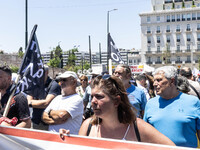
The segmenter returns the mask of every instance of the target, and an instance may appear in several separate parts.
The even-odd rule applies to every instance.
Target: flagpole
[[[27,52],[28,52],[28,48],[31,46],[31,42],[29,40],[28,47],[27,45],[25,53],[23,57],[22,63],[19,70],[18,71],[17,76],[15,81],[15,85],[17,85],[19,81],[21,75],[20,74],[22,71],[23,66],[25,62],[24,60],[25,60]],[[7,102],[6,107],[4,111],[3,115],[5,118],[8,114],[10,107],[11,101],[12,103],[12,98],[14,95],[16,91],[17,87],[18,86],[15,86],[10,96],[9,97],[8,101]],[[32,31],[31,35],[32,37],[33,33],[34,35],[37,28],[37,25],[35,25]]]
[[[3,117],[6,117],[8,114],[10,107],[10,105],[12,101],[12,97],[14,96],[16,90],[16,86],[9,97],[8,101],[7,102],[6,107],[3,114]],[[15,85],[17,85],[18,81],[19,81],[20,75],[18,74],[15,81]]]

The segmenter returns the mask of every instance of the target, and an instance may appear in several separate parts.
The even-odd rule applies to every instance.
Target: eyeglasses
[[[121,75],[124,73],[122,72],[114,72],[115,76],[116,74]]]
[[[79,81],[88,81],[86,79],[82,79]]]

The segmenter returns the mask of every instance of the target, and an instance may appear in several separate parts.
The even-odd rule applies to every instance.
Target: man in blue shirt
[[[146,96],[142,89],[139,88],[130,83],[131,75],[131,71],[128,65],[123,64],[119,64],[116,68],[114,72],[114,76],[115,76],[119,77],[122,81],[127,92],[130,103],[137,109],[137,117],[143,118],[144,111],[147,100],[146,101]]]
[[[171,66],[165,66],[156,69],[154,73],[154,85],[156,92],[157,96],[153,98],[148,101],[145,109],[144,120],[149,123],[153,126],[159,131],[170,139],[178,146],[193,147],[197,147],[197,139],[196,132],[200,138],[200,102],[197,97],[186,94],[178,91],[176,86],[177,82],[177,71],[175,67]]]

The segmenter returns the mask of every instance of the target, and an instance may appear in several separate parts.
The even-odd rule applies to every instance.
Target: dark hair
[[[120,64],[117,66],[123,67],[126,72],[126,74],[130,73],[131,75],[131,72],[130,67],[126,64]]]
[[[5,72],[9,75],[10,75],[11,77],[12,73],[11,69],[7,66],[0,66],[0,70],[4,71]]]
[[[135,79],[139,81],[143,80],[147,80],[146,76],[142,74],[138,75]]]
[[[117,77],[108,75],[104,75],[108,77],[105,80],[104,76],[99,76],[94,79],[91,85],[91,88],[99,87],[104,93],[110,97],[113,101],[117,100],[119,100],[115,98],[118,96],[120,96],[121,100],[119,101],[118,112],[118,119],[120,123],[128,124],[133,123],[136,119],[136,110],[130,103],[124,86],[123,85],[122,81]],[[98,117],[97,117],[94,115],[92,122],[92,124],[98,124]],[[101,123],[101,120],[100,121]]]
[[[180,70],[180,75],[186,77],[186,78],[190,78],[192,76],[192,72],[191,68],[187,67],[184,68]]]

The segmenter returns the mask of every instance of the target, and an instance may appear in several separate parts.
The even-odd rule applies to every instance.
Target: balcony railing
[[[197,38],[197,41],[200,41],[200,38]]]
[[[187,60],[187,61],[184,62],[186,63],[191,63],[191,60]]]
[[[157,40],[157,43],[160,43],[160,40]]]
[[[150,34],[151,32],[152,31],[147,31],[147,34]]]
[[[196,20],[196,17],[192,17],[192,20]]]
[[[176,0],[173,2],[183,2],[183,0]]]
[[[187,28],[186,31],[191,31],[191,29],[189,28]]]
[[[190,42],[191,40],[192,39],[187,39],[187,42]]]
[[[165,20],[168,22],[170,22],[170,19]]]
[[[170,40],[167,40],[167,43],[170,43]]]
[[[148,41],[149,45],[151,42],[152,41]]]
[[[179,61],[175,61],[175,63],[182,63],[182,61],[178,60]]]
[[[176,32],[180,32],[180,29],[176,29]]]
[[[165,4],[170,3],[174,2],[171,0],[165,0]]]
[[[169,31],[171,30],[166,30],[167,33],[171,32]]]
[[[148,51],[145,53],[150,54],[152,53],[152,51]]]
[[[148,64],[152,64],[152,62],[148,61],[149,62],[145,62]]]
[[[155,64],[161,64],[163,62],[159,61],[156,61]]]
[[[180,39],[177,39],[177,42],[180,42]]]
[[[160,30],[157,30],[156,33],[160,33]]]
[[[185,2],[190,1],[194,1],[192,0],[185,0]]]

